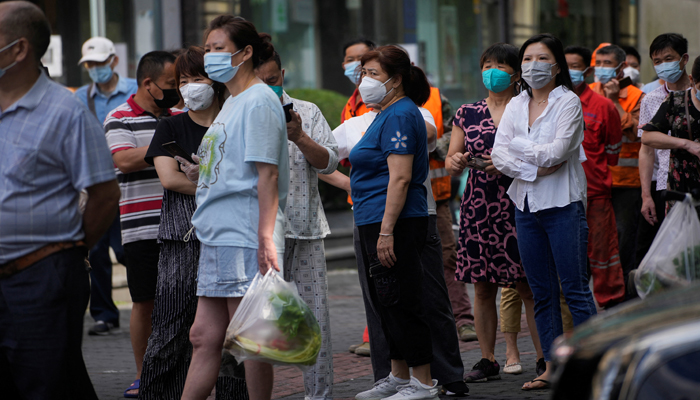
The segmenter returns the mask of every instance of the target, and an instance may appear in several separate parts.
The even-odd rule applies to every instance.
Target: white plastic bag
[[[319,326],[317,321],[309,308],[299,295],[295,284],[283,280],[278,273],[271,269],[264,275],[257,273],[250,287],[243,298],[227,329],[224,346],[239,362],[249,358],[279,365],[295,365],[303,369],[316,363],[322,340]]]
[[[634,278],[638,294],[642,299],[649,294],[669,288],[686,286],[695,280],[700,278],[700,222],[691,196],[687,194],[685,199],[681,202],[677,202],[671,209],[661,226],[649,250],[639,266]]]

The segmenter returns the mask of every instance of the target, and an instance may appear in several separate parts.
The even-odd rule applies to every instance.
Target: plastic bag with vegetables
[[[263,276],[258,272],[242,300],[227,329],[224,347],[240,361],[247,359],[253,359],[279,365],[295,365],[303,369],[316,363],[322,340],[319,325],[309,308],[299,295],[295,284],[284,281],[273,269]]]
[[[661,226],[649,250],[640,265],[635,275],[635,283],[639,296],[643,298],[650,294],[670,288],[689,285],[693,281],[700,279],[700,223],[695,207],[699,204],[694,202],[689,194],[685,199],[676,203],[671,209]]]

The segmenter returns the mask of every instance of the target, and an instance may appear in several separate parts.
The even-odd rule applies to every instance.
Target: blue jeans
[[[119,311],[112,299],[112,262],[109,253],[109,247],[113,249],[119,263],[125,264],[124,255],[121,239],[120,217],[118,214],[108,230],[98,242],[91,250],[89,256],[89,260],[92,268],[90,273],[91,281],[90,313],[95,321],[105,321],[119,326]]]
[[[550,361],[550,350],[554,339],[563,334],[560,304],[560,283],[567,303],[573,316],[574,326],[578,326],[596,313],[596,307],[588,284],[587,265],[587,248],[588,228],[583,204],[579,200],[564,207],[557,207],[538,211],[533,213],[529,211],[526,198],[525,208],[522,212],[516,208],[515,220],[518,237],[518,246],[526,275],[534,296],[535,304],[535,319],[541,343],[545,361]]]

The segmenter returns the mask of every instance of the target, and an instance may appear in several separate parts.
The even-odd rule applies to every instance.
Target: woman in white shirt
[[[525,383],[523,390],[547,388],[551,360],[550,351],[553,340],[563,333],[559,301],[560,283],[576,327],[597,312],[588,284],[587,265],[587,247],[588,229],[585,216],[586,178],[581,163],[584,158],[581,146],[584,136],[584,123],[580,100],[573,90],[562,45],[558,39],[549,34],[540,34],[532,37],[521,46],[519,57],[522,65],[523,92],[511,100],[503,115],[497,132],[492,155],[493,164],[500,172],[515,179],[507,192],[516,205],[516,227],[518,235],[518,246],[525,271],[535,299],[535,318],[547,369],[538,379]]]

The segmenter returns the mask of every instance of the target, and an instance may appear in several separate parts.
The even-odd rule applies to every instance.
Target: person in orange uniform
[[[620,259],[615,215],[612,207],[611,192],[613,180],[608,166],[616,166],[618,162],[620,144],[622,137],[620,116],[611,100],[592,91],[584,81],[593,72],[590,66],[591,51],[583,47],[569,46],[564,50],[574,89],[581,101],[585,125],[583,146],[587,160],[582,164],[587,178],[587,200],[586,215],[589,228],[588,243],[588,254],[594,286],[592,291],[600,307],[606,307],[623,302],[625,295],[625,287]]]
[[[367,39],[359,38],[345,44],[343,49],[344,57],[342,66],[345,71],[345,76],[355,85],[355,89],[342,111],[341,116],[341,123],[348,119],[356,116],[360,116],[370,111],[363,102],[358,89],[360,81],[360,60],[363,55],[369,51],[374,49],[377,45],[372,41]]]
[[[619,157],[618,166],[609,166],[612,176],[612,202],[616,219],[619,243],[619,252],[623,270],[628,270],[634,268],[635,257],[636,235],[640,215],[641,203],[641,187],[638,166],[639,150],[641,146],[641,141],[636,135],[639,118],[641,100],[644,96],[643,92],[633,85],[621,87],[620,82],[623,77],[626,66],[626,53],[618,46],[612,45],[597,48],[595,55],[595,73],[598,81],[589,86],[594,92],[610,99],[617,110],[621,121],[622,139]]]

